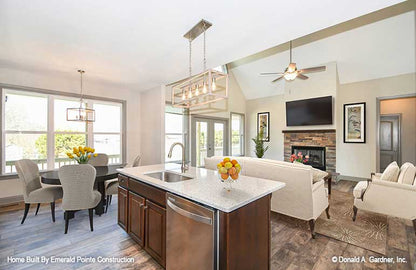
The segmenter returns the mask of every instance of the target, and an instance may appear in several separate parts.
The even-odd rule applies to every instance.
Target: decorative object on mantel
[[[95,111],[94,109],[86,108],[86,107],[83,100],[83,74],[86,72],[83,70],[78,70],[79,73],[81,78],[80,83],[80,104],[79,108],[67,108],[67,112],[66,117],[67,117],[67,121],[88,122],[95,122]]]
[[[285,70],[284,72],[264,72],[259,74],[262,76],[267,76],[274,75],[272,76],[281,75],[272,81],[273,83],[283,78],[287,81],[292,81],[297,78],[304,80],[310,78],[304,75],[302,75],[307,73],[324,71],[326,70],[326,66],[320,66],[314,67],[298,70],[295,63],[292,62],[292,41],[289,42],[290,50],[290,62],[288,66]]]
[[[365,101],[360,103],[344,104],[344,143],[365,143],[366,137],[366,105]]]
[[[189,77],[178,82],[172,86],[171,92],[172,106],[182,108],[190,108],[207,104],[226,99],[228,98],[228,74],[214,69],[206,69],[206,31],[212,24],[205,20],[202,20],[191,29],[184,36],[189,42]],[[192,75],[192,41],[201,34],[203,34],[203,72],[196,75]]]
[[[232,187],[232,183],[237,181],[239,177],[239,174],[241,170],[241,167],[239,163],[235,160],[231,160],[231,159],[227,157],[223,159],[223,161],[217,164],[218,174],[219,178],[222,182],[227,184],[227,191],[231,191]]]
[[[260,132],[255,138],[252,138],[252,140],[255,144],[255,149],[254,151],[258,159],[259,158],[263,158],[263,157],[265,153],[269,148],[269,146],[265,146],[264,144],[266,142],[263,140],[263,136]]]
[[[262,112],[257,114],[257,134],[261,134],[263,135],[259,138],[262,138],[263,141],[269,142],[270,140],[270,113],[268,112]]]
[[[66,153],[69,158],[72,159],[76,160],[78,163],[79,164],[87,164],[91,156],[97,157],[97,154],[94,154],[95,150],[93,148],[85,146],[86,147],[78,146],[80,147],[75,147],[73,148],[73,152],[68,152]]]

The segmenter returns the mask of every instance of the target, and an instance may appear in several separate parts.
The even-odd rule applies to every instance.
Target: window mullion
[[[93,123],[89,122],[87,122],[87,141],[86,141],[88,146],[94,148],[93,128]],[[93,108],[93,103],[92,101],[88,101],[87,103],[87,107],[89,108]]]
[[[54,152],[55,146],[54,125],[54,98],[52,95],[48,96],[48,108],[47,115],[48,119],[47,126],[47,169],[50,170],[54,169],[55,165],[54,164],[55,150]]]

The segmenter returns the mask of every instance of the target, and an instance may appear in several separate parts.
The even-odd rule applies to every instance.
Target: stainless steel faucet
[[[168,158],[170,158],[172,157],[172,153],[173,149],[176,145],[178,145],[182,147],[182,160],[181,169],[182,173],[186,172],[186,171],[188,168],[185,161],[185,148],[183,144],[179,142],[176,142],[171,145],[168,155]]]

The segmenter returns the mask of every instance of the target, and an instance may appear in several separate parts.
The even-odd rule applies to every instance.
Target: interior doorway
[[[401,114],[386,114],[384,115],[380,115],[380,137],[379,141],[380,153],[380,172],[384,171],[385,169],[391,162],[396,161],[401,166],[401,142],[400,144],[401,136]]]
[[[228,155],[228,120],[224,119],[213,118],[199,117],[192,117],[191,126],[191,162],[192,166],[201,167],[205,166],[204,159],[205,157],[209,157],[217,155],[220,156]]]

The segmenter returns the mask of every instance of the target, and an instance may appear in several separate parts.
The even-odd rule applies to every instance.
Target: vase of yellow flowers
[[[94,155],[95,149],[85,146],[84,147],[80,146],[79,147],[75,147],[73,148],[73,152],[68,152],[66,153],[69,158],[72,159],[76,160],[78,163],[79,164],[87,164],[89,160],[92,156],[95,157],[97,156],[96,152]]]

